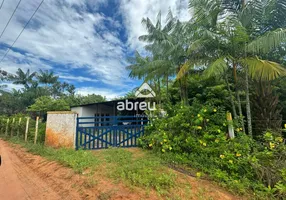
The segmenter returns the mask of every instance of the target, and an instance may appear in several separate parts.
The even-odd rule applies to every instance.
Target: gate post
[[[79,119],[77,115],[76,117],[76,126],[75,141],[75,149],[78,150],[79,148],[78,142],[79,136]]]
[[[118,124],[117,120],[117,116],[114,116],[113,124],[112,128],[113,142],[112,146],[115,147],[117,146],[116,142],[117,134],[117,130],[118,126],[117,122]]]
[[[76,125],[77,113],[70,111],[51,111],[53,112],[48,112],[47,119],[46,128],[45,145],[54,147],[58,148],[59,147],[64,147],[71,148],[75,149],[76,145]]]

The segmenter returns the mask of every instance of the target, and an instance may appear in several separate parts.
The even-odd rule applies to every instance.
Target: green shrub
[[[234,121],[234,125],[236,137],[233,139],[228,138],[228,123],[226,120],[226,111],[222,108],[217,108],[211,105],[206,105],[202,106],[195,104],[190,107],[176,106],[170,109],[167,117],[163,118],[156,118],[152,120],[150,125],[146,129],[146,135],[140,139],[140,144],[143,148],[150,149],[158,153],[170,163],[189,166],[207,174],[212,178],[220,182],[221,184],[238,193],[245,194],[252,190],[254,195],[259,198],[267,197],[268,199],[275,198],[286,198],[285,188],[286,160],[286,150],[283,138],[270,132],[266,132],[262,141],[258,142],[252,139],[243,133],[239,123]]]

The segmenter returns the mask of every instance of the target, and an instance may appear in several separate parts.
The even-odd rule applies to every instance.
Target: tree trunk
[[[266,81],[260,81],[262,80],[258,81],[254,81],[255,91],[251,99],[252,111],[253,112],[252,119],[254,129],[253,134],[254,137],[260,136],[267,130],[272,130],[276,133],[281,133],[282,119],[282,117],[281,112],[282,108],[279,104],[279,98],[274,92],[270,82]]]
[[[182,81],[180,78],[179,82],[180,94],[182,104],[184,99],[183,96],[183,90],[182,85]]]
[[[240,104],[238,97],[239,97],[237,83],[237,64],[233,61],[232,60],[233,69],[233,73],[234,81],[235,91],[237,99],[237,100]],[[237,119],[237,113],[234,113],[234,119]],[[240,106],[239,104],[238,107]],[[235,104],[234,105],[235,107]]]
[[[246,4],[246,0],[242,0],[242,8],[244,8]]]
[[[185,95],[184,100],[185,105],[189,105],[188,98],[188,86],[187,88],[188,82],[187,77],[188,77],[186,74],[184,81],[184,97]]]
[[[251,109],[250,101],[249,88],[249,80],[248,73],[248,69],[246,66],[245,75],[246,91],[246,111],[247,117],[248,133],[251,138],[253,136],[252,131],[252,126]]]
[[[240,95],[238,90],[236,93],[236,94],[238,102],[238,106],[239,114],[240,118],[242,115],[242,109]]]
[[[226,76],[225,79],[227,86],[229,94],[232,107],[232,110],[234,118],[238,117],[237,116],[236,108],[235,105],[234,100],[231,89],[230,90],[230,86],[227,78]]]
[[[169,79],[168,78],[168,74],[167,72],[166,81],[166,96],[168,101],[169,99],[169,83],[168,85]]]
[[[242,108],[241,103],[240,96],[238,88],[237,79],[237,63],[235,63],[235,61],[232,62],[233,66],[233,72],[235,87],[235,91],[238,104],[239,116],[240,124],[241,122],[243,130],[245,133],[245,129],[244,122],[242,116],[243,116],[242,112]],[[234,119],[235,119],[238,117],[234,115]]]
[[[159,100],[158,98],[159,102],[159,108],[161,108],[161,88],[160,79],[158,79],[158,94],[159,92],[158,96]]]
[[[240,95],[238,91],[237,90],[237,94],[235,95],[237,95],[238,105],[239,113],[239,117],[241,121],[243,131],[245,134],[245,126],[243,118],[242,109]]]
[[[184,82],[181,80],[184,78],[180,78],[179,81],[180,94],[181,100],[181,104],[182,102],[185,106],[185,99],[184,90],[185,92],[184,87]],[[177,70],[177,75],[181,69],[181,67],[178,67]]]

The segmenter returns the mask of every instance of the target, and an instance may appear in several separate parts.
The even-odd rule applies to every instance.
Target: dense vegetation
[[[230,140],[227,135],[229,122],[225,119],[225,110],[221,107],[215,107],[209,104],[203,105],[195,103],[192,106],[184,107],[177,106],[170,109],[167,117],[152,120],[152,124],[148,127],[145,135],[141,140],[141,144],[143,148],[150,149],[160,154],[162,158],[176,167],[182,167],[187,170],[194,169],[198,170],[196,174],[199,177],[208,177],[221,183],[220,184],[237,193],[245,195],[251,194],[260,199],[285,198],[286,180],[285,174],[286,166],[286,147],[282,137],[274,134],[270,131],[265,132],[259,142],[246,135],[239,123],[235,124],[235,138]]]
[[[285,129],[283,121],[286,115],[286,71],[285,67],[286,39],[286,0],[189,0],[189,7],[192,17],[189,21],[183,22],[177,19],[170,10],[164,23],[160,11],[155,22],[147,18],[143,18],[142,23],[148,33],[138,38],[146,43],[145,52],[135,52],[134,57],[129,58],[130,66],[126,67],[130,72],[130,77],[148,82],[156,92],[156,99],[159,104],[160,109],[164,109],[168,114],[164,117],[153,118],[147,128],[145,136],[141,140],[141,147],[154,151],[170,164],[181,167],[187,170],[197,170],[196,176],[211,178],[234,192],[244,195],[250,194],[250,198],[269,199],[286,199],[286,162]],[[23,72],[20,68],[15,76],[0,70],[1,79],[22,85],[24,89],[7,92],[1,86],[0,107],[0,114],[10,115],[37,111],[44,113],[49,110],[68,110],[71,105],[97,102],[106,100],[97,94],[86,97],[75,95],[75,86],[59,82],[57,77],[50,71],[41,71],[37,73]],[[117,178],[132,179],[133,183],[140,185],[146,184],[139,174],[134,175],[127,164],[131,162],[127,155],[123,155],[128,157],[120,160],[116,155],[114,162],[120,163],[122,167],[117,174]],[[229,126],[234,126],[235,138],[229,138]],[[169,179],[160,174],[163,186],[168,184]],[[143,171],[139,173],[156,177],[156,173]],[[232,113],[233,121],[226,119],[226,113]],[[141,169],[141,162],[136,162],[133,167]],[[6,128],[4,119],[1,123],[2,132]],[[126,97],[135,96],[131,91]],[[107,155],[107,163],[113,160]],[[7,128],[9,132],[14,129]],[[121,163],[125,159],[127,163]],[[155,182],[152,186],[156,187]]]
[[[64,82],[60,82],[58,76],[54,75],[53,71],[45,71],[41,70],[38,72],[32,72],[32,73],[28,70],[24,73],[22,69],[18,69],[15,75],[2,70],[0,71],[0,75],[1,81],[10,82],[17,85],[21,85],[22,89],[18,90],[14,89],[12,91],[8,91],[3,83],[0,88],[0,115],[11,115],[19,113],[27,113],[27,111],[33,112],[37,111],[43,114],[47,111],[62,110],[70,110],[70,106],[93,103],[106,101],[106,99],[100,95],[93,94],[85,96],[75,94],[76,89],[74,85]]]
[[[130,70],[130,76],[149,82],[158,94],[158,102],[175,103],[182,101],[184,105],[190,105],[195,98],[203,101],[207,98],[213,98],[207,95],[224,95],[220,98],[221,104],[231,111],[235,119],[246,119],[246,124],[242,126],[251,135],[257,134],[253,129],[261,126],[274,128],[281,120],[281,106],[285,100],[283,96],[283,86],[285,71],[283,67],[285,52],[285,21],[283,15],[286,11],[285,1],[280,0],[246,1],[227,1],[219,0],[205,1],[191,0],[189,4],[193,17],[189,22],[181,22],[169,12],[166,24],[162,23],[161,13],[158,14],[157,20],[154,24],[149,18],[145,18],[141,21],[149,34],[143,35],[138,39],[148,43],[145,47],[147,56],[141,56],[137,51],[135,57],[128,59],[132,64],[126,68]],[[263,101],[258,101],[259,97],[263,97]],[[261,114],[261,110],[266,109]],[[171,79],[175,76],[175,80]]]
[[[286,13],[286,0],[251,0],[247,1],[227,0],[189,0],[189,7],[192,17],[188,22],[180,22],[170,11],[165,22],[162,21],[160,11],[155,22],[147,18],[143,18],[142,22],[148,34],[140,36],[139,40],[146,42],[145,51],[142,55],[137,51],[134,57],[129,59],[131,65],[126,68],[130,71],[130,77],[146,81],[152,85],[157,95],[157,101],[160,107],[167,111],[168,115],[163,118],[154,119],[140,143],[143,147],[160,153],[163,158],[170,162],[199,170],[197,174],[200,178],[204,174],[232,190],[242,194],[250,194],[254,197],[268,199],[276,198],[281,199],[286,199],[286,155],[285,140],[283,136],[283,119],[286,115],[285,99],[285,68],[286,30],[284,17]],[[235,128],[235,139],[230,139],[228,135],[228,128],[231,124]],[[226,112],[231,112],[234,120],[226,121]]]

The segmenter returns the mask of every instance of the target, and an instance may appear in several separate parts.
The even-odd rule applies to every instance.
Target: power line
[[[41,6],[44,1],[45,0],[42,0],[38,7],[37,8],[34,12],[33,14],[28,21],[22,30],[13,43],[8,49],[0,61],[0,63],[2,62],[11,49],[17,41],[21,35],[23,33],[25,29],[33,18],[34,16],[37,12]]]
[[[1,39],[2,36],[9,24],[16,11],[19,6],[19,4],[20,4],[22,0],[20,0],[18,3],[11,16],[3,30],[0,36]],[[4,1],[5,0],[3,0],[1,6],[2,8],[2,5]]]
[[[1,9],[4,3],[4,0],[3,0],[0,6],[0,10]]]

